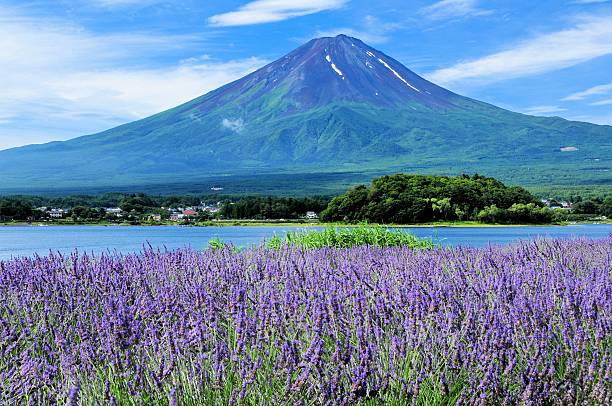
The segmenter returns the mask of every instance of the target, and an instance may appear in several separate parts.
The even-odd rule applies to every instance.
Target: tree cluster
[[[222,205],[221,214],[224,218],[233,219],[256,219],[260,220],[273,219],[296,219],[304,216],[309,210],[318,213],[325,209],[329,200],[328,198],[320,197],[291,198],[270,197],[248,197],[240,199],[236,201],[227,201]]]
[[[455,177],[405,174],[397,174],[373,179],[371,186],[362,185],[351,189],[346,193],[333,199],[320,217],[325,221],[336,221],[388,223],[402,224],[441,221],[476,220],[497,222],[497,215],[502,216],[495,210],[504,210],[512,215],[502,222],[546,222],[551,221],[543,214],[545,210],[533,195],[521,187],[509,187],[493,178],[476,175],[464,175]],[[481,211],[486,212],[479,218]],[[496,215],[487,215],[490,211]]]
[[[572,209],[572,214],[583,215],[589,215],[604,216],[608,218],[612,218],[612,195],[608,195],[607,197],[603,198],[596,197],[591,199],[585,200],[581,199],[573,204]]]
[[[2,198],[0,201],[0,220],[7,218],[17,220],[26,220],[31,217],[34,213],[32,206],[30,203],[19,198]]]
[[[138,211],[143,208],[160,207],[173,208],[199,205],[201,201],[212,202],[216,202],[223,199],[224,197],[204,195],[175,195],[159,196],[149,195],[142,193],[133,193],[131,194],[114,192],[96,195],[46,196],[15,195],[10,197],[0,198],[3,201],[18,201],[33,208],[46,206],[49,207],[71,209],[78,207],[94,208],[111,207],[126,207]]]
[[[517,203],[506,209],[499,208],[495,205],[489,206],[479,212],[477,216],[477,220],[484,223],[499,224],[544,224],[553,222],[557,218],[555,211],[548,208],[539,206],[533,203],[524,204]]]

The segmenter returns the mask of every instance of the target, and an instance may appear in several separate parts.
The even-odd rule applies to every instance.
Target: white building
[[[67,214],[67,210],[57,208],[53,208],[48,211],[47,212],[50,218],[62,218]]]
[[[172,221],[176,221],[183,220],[185,217],[186,216],[182,213],[172,213],[170,216],[170,220]]]
[[[118,208],[106,208],[104,209],[107,214],[110,214],[119,215],[123,212],[122,209]]]

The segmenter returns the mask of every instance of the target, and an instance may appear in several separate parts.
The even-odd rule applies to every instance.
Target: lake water
[[[264,227],[260,226],[214,227],[148,226],[144,227],[130,226],[8,226],[0,228],[0,260],[18,256],[28,256],[35,253],[46,254],[50,251],[70,252],[74,250],[99,253],[106,251],[133,252],[142,250],[144,243],[156,247],[171,249],[185,247],[201,249],[207,246],[209,240],[217,238],[241,247],[257,244],[275,234],[282,235],[289,230],[301,229],[298,227]],[[558,226],[496,227],[437,227],[409,228],[403,229],[421,237],[430,237],[446,246],[485,246],[489,244],[505,244],[538,236],[565,238],[579,237],[604,238],[612,233],[612,224],[590,224],[586,225]]]

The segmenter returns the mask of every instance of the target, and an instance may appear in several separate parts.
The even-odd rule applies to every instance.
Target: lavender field
[[[263,248],[236,252],[229,248],[201,252],[185,250],[124,255],[31,257],[0,262],[0,404],[80,404],[172,405],[383,404],[612,404],[612,236],[602,240],[535,240],[508,247],[439,249],[418,251],[403,248],[297,249],[270,250]]]

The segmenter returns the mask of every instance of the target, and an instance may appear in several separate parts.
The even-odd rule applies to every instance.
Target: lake
[[[141,250],[145,243],[155,247],[171,249],[185,247],[201,249],[207,246],[209,239],[218,238],[240,247],[258,244],[276,234],[283,235],[289,230],[302,229],[298,227],[257,226],[215,227],[146,226],[6,226],[0,228],[0,260],[18,256],[28,256],[36,253],[45,255],[50,251],[71,252],[76,248],[80,251],[100,253],[106,251],[133,252]],[[428,227],[403,229],[421,237],[429,237],[447,246],[480,246],[505,244],[538,236],[561,238],[583,237],[596,238],[605,238],[612,233],[612,224],[587,224],[585,225],[556,226],[494,227]]]

